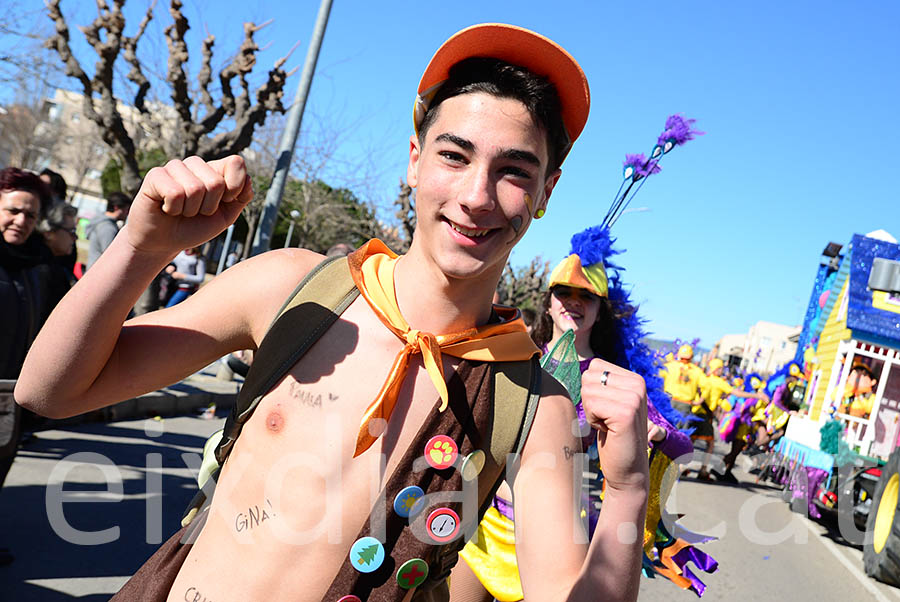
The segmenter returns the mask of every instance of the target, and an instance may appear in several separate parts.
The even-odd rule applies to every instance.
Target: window
[[[100,178],[101,174],[100,170],[94,169],[93,168],[89,170],[88,169],[87,176],[90,180],[91,179],[95,180]]]
[[[55,121],[59,119],[61,115],[61,107],[55,103],[49,102],[47,105],[47,113],[49,121]]]
[[[71,119],[73,123],[79,123],[80,121],[80,114],[76,112],[72,114]]]

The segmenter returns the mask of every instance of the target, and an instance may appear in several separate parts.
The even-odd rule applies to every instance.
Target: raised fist
[[[647,399],[645,382],[641,376],[596,357],[582,377],[582,402],[587,421],[598,431],[598,453],[604,476],[609,486],[618,489],[647,488],[649,466],[647,453],[648,445]]]
[[[216,236],[236,220],[253,195],[252,186],[242,158],[236,155],[208,162],[196,157],[169,161],[165,166],[150,169],[133,203],[125,231],[132,246],[142,252],[172,254],[187,248],[197,246]]]

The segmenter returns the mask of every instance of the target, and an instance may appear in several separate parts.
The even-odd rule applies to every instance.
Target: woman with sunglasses
[[[44,219],[38,223],[37,230],[43,234],[45,244],[50,250],[53,256],[53,263],[64,268],[70,284],[75,284],[75,275],[69,264],[74,252],[77,238],[76,224],[77,216],[77,209],[73,206],[59,201],[48,210]]]

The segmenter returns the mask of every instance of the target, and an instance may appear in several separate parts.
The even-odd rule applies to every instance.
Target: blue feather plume
[[[622,252],[611,248],[617,240],[610,236],[610,232],[608,228],[599,225],[590,227],[572,236],[571,241],[571,253],[577,254],[581,260],[582,266],[586,267],[602,261],[607,269],[622,270],[618,267],[609,260]]]
[[[602,260],[608,276],[608,298],[615,308],[634,308],[633,312],[625,312],[625,316],[615,321],[616,337],[616,364],[641,376],[645,381],[648,399],[662,416],[673,425],[677,425],[683,420],[683,416],[672,408],[669,395],[664,391],[663,380],[659,375],[656,354],[642,341],[649,333],[643,328],[648,322],[637,314],[637,306],[632,303],[629,292],[622,281],[620,273],[622,269],[611,262],[609,259],[625,251],[613,248],[617,239],[611,238],[608,227],[594,226],[572,236],[572,252],[578,254],[583,265],[591,265]],[[692,429],[688,429],[683,432],[689,433]]]

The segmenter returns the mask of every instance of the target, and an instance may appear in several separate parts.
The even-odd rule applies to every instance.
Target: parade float
[[[900,494],[900,348],[900,244],[884,230],[864,235],[854,235],[847,245],[828,244],[816,275],[796,358],[803,365],[808,382],[802,411],[791,418],[772,455],[792,508],[820,519],[822,512],[833,512],[865,529],[854,543],[863,544],[866,573],[881,581],[900,586],[900,513],[896,513]]]

